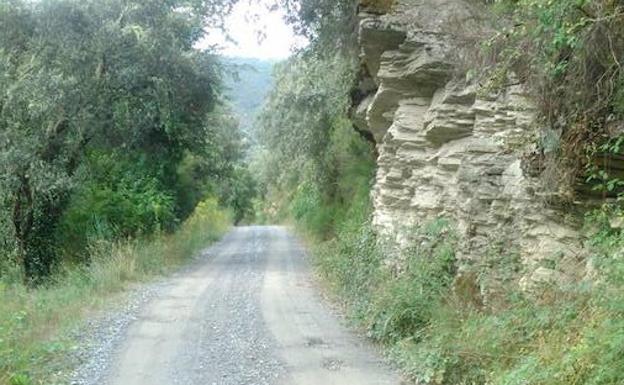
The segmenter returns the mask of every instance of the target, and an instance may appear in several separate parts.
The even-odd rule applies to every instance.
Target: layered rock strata
[[[456,223],[461,241],[460,256],[464,266],[480,265],[491,253],[517,253],[526,269],[523,282],[545,281],[546,271],[563,262],[573,264],[579,261],[580,241],[573,216],[546,203],[538,176],[524,160],[539,135],[534,108],[530,98],[520,85],[512,85],[496,96],[482,96],[475,85],[457,79],[453,37],[447,28],[455,23],[466,25],[476,22],[475,12],[468,3],[458,0],[401,0],[390,14],[382,15],[361,11],[359,34],[363,67],[361,83],[364,96],[353,112],[354,122],[358,129],[370,132],[377,143],[378,167],[373,193],[375,226],[399,244],[408,243],[413,227],[444,216]]]

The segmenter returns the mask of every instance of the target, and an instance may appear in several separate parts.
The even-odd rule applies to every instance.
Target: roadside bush
[[[354,216],[335,238],[319,247],[316,260],[319,271],[348,303],[354,306],[354,318],[365,327],[370,337],[383,343],[395,343],[407,338],[412,339],[428,327],[436,308],[443,302],[447,295],[454,276],[455,263],[454,248],[454,238],[449,224],[443,219],[415,232],[419,240],[418,245],[403,251],[394,263],[385,259],[387,251],[382,242],[375,234],[365,216]]]
[[[313,181],[304,181],[296,190],[290,205],[290,211],[293,218],[302,228],[316,235],[321,235],[326,234],[331,227],[331,208],[326,206],[319,187]]]
[[[377,242],[377,238],[367,217],[360,217],[358,212],[349,212],[354,215],[349,222],[358,226],[346,228],[343,223],[336,237],[317,245],[315,249],[315,264],[319,272],[336,292],[345,302],[357,304],[357,308],[364,311],[368,308],[371,298],[363,293],[370,293],[377,283],[378,273],[382,263],[382,254]]]
[[[609,218],[613,218],[613,212],[600,211],[589,216],[587,222],[592,234],[587,243],[596,275],[592,281],[580,281],[564,287],[546,286],[532,292],[522,292],[515,280],[506,280],[504,296],[488,306],[465,301],[454,285],[455,273],[454,251],[457,245],[449,222],[440,220],[415,230],[414,246],[392,258],[388,258],[388,250],[370,228],[366,215],[356,218],[332,239],[318,247],[315,255],[317,268],[330,287],[347,305],[351,319],[365,330],[370,337],[386,346],[391,356],[415,383],[442,385],[521,385],[528,384],[545,385],[618,384],[624,381],[624,363],[621,359],[624,340],[624,272],[621,268],[624,245],[624,232],[609,225]]]
[[[83,170],[85,182],[79,186],[73,195],[61,220],[58,232],[61,246],[65,252],[75,257],[83,254],[90,241],[123,239],[141,234],[148,235],[163,229],[171,230],[175,224],[174,199],[162,184],[161,179],[143,159],[127,159],[117,154],[93,153],[89,156],[88,167]]]
[[[394,272],[388,267],[382,268],[380,272],[379,285],[373,293],[373,300],[368,322],[369,335],[378,341],[393,342],[407,338],[414,339],[428,326],[432,319],[435,308],[441,305],[448,294],[455,272],[455,262],[454,237],[447,221],[439,220],[415,231],[418,239],[413,246],[402,252]]]

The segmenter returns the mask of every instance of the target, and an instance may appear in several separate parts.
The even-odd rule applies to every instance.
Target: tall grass
[[[67,332],[76,326],[90,312],[110,303],[113,298],[134,283],[147,280],[176,268],[209,244],[220,238],[229,228],[231,221],[230,214],[220,209],[216,201],[211,199],[200,203],[193,216],[186,221],[175,234],[163,234],[146,239],[131,240],[116,243],[102,242],[93,244],[90,250],[91,264],[84,266],[73,266],[64,268],[51,283],[43,287],[29,288],[7,277],[0,284],[0,385],[54,384],[63,383],[64,373],[68,368],[67,356],[74,348],[76,343]]]
[[[390,356],[401,366],[408,377],[418,384],[458,385],[609,385],[624,384],[624,234],[623,230],[611,229],[605,216],[600,217],[601,223],[593,223],[587,249],[597,274],[594,279],[577,282],[564,286],[544,286],[530,293],[522,291],[513,279],[507,282],[496,301],[485,305],[480,301],[472,301],[474,294],[464,292],[471,285],[462,285],[456,280],[454,250],[456,245],[451,224],[442,220],[414,229],[415,245],[390,259],[382,243],[370,228],[365,216],[351,217],[349,225],[341,227],[332,240],[320,244],[315,253],[317,267],[332,289],[346,302],[352,320],[372,338],[385,346]],[[489,266],[482,274],[491,274],[493,269],[516,269],[507,258],[499,258],[500,266]]]

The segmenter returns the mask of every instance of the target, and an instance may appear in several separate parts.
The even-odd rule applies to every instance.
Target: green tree
[[[355,2],[345,1],[302,0],[298,5],[291,3],[291,22],[310,39],[310,45],[286,62],[277,66],[275,73],[275,85],[260,116],[260,135],[263,151],[258,155],[260,190],[268,202],[267,211],[271,214],[290,215],[307,228],[321,235],[330,235],[354,201],[364,201],[368,207],[368,192],[373,164],[373,153],[370,143],[359,137],[348,119],[349,110],[352,104],[351,96],[356,85],[357,59],[354,18],[356,13]]]
[[[157,177],[159,187],[173,196],[177,213],[187,215],[189,211],[180,195],[174,194],[179,181],[178,166],[188,154],[211,155],[213,163],[230,161],[227,153],[216,151],[223,145],[214,139],[215,128],[208,119],[220,97],[222,68],[214,54],[197,50],[194,46],[202,36],[205,21],[217,24],[233,1],[198,1],[46,0],[39,2],[8,0],[0,5],[0,130],[0,160],[1,200],[13,227],[11,238],[26,276],[31,279],[48,274],[60,255],[54,235],[68,206],[72,204],[72,194],[88,174],[85,155],[94,151],[116,154],[123,161],[138,155],[144,160],[145,174]]]

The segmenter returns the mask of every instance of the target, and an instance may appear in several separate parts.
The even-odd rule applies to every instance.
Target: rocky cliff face
[[[363,67],[360,89],[366,95],[354,110],[354,121],[358,129],[368,131],[374,136],[379,154],[377,174],[373,193],[375,226],[400,244],[407,241],[413,226],[440,217],[447,217],[457,224],[461,241],[460,256],[464,266],[479,264],[491,253],[506,253],[519,255],[526,269],[522,282],[526,285],[547,280],[564,279],[562,273],[552,268],[553,263],[576,264],[579,260],[580,241],[573,216],[549,206],[541,195],[542,187],[535,168],[526,160],[540,132],[531,100],[520,85],[509,86],[500,96],[482,96],[475,86],[458,79],[452,57],[454,46],[452,35],[444,31],[450,25],[476,22],[474,12],[468,4],[460,0],[403,0],[386,16],[361,9],[359,34]]]

